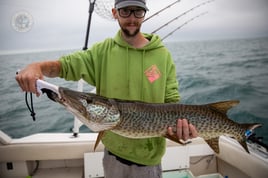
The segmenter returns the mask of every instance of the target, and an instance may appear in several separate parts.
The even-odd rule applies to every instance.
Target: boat
[[[93,148],[97,137],[97,133],[80,133],[76,136],[70,133],[40,133],[31,135],[21,138],[13,139],[0,130],[0,177],[7,178],[31,177],[36,178],[95,178],[104,176],[102,161],[104,147],[101,143],[94,152]],[[215,154],[202,138],[194,138],[191,143],[186,145],[180,145],[171,141],[167,140],[166,152],[162,160],[163,178],[225,178],[229,177],[240,178],[263,178],[268,177],[268,155],[267,150],[259,145],[248,143],[250,154],[248,154],[235,140],[221,135],[219,143],[220,145],[220,154]]]

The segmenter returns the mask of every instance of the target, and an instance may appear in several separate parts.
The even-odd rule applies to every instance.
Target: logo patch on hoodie
[[[151,84],[152,83],[154,82],[161,77],[161,73],[159,69],[158,69],[156,65],[153,65],[147,69],[144,73]]]

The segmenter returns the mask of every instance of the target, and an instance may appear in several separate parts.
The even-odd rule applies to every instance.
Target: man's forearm
[[[57,77],[58,77],[60,73],[61,67],[61,65],[59,61],[44,61],[46,62],[41,62],[39,63],[41,70],[44,76],[45,75],[47,77],[52,77],[50,78]]]

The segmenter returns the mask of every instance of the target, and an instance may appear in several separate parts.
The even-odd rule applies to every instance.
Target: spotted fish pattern
[[[189,105],[174,103],[157,104],[153,103],[147,103],[135,101],[130,101],[115,99],[111,99],[94,94],[75,91],[65,88],[59,87],[59,91],[61,98],[54,92],[47,93],[51,99],[65,106],[67,110],[68,110],[76,116],[88,127],[95,132],[102,132],[108,130],[125,137],[133,138],[164,137],[176,141],[176,139],[167,134],[167,128],[172,126],[174,133],[176,130],[177,118],[185,118],[197,128],[199,136],[205,140],[216,153],[219,153],[219,146],[218,141],[220,136],[223,135],[228,136],[237,140],[248,153],[245,132],[249,130],[252,131],[261,125],[257,123],[248,123],[240,124],[227,117],[227,111],[234,106],[235,106],[240,102],[237,100],[223,101],[214,103],[199,105]]]

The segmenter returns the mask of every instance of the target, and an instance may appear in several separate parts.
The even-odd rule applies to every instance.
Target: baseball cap
[[[147,11],[149,10],[146,5],[146,1],[144,0],[115,0],[115,8],[118,9],[130,6],[137,6],[143,8]]]

